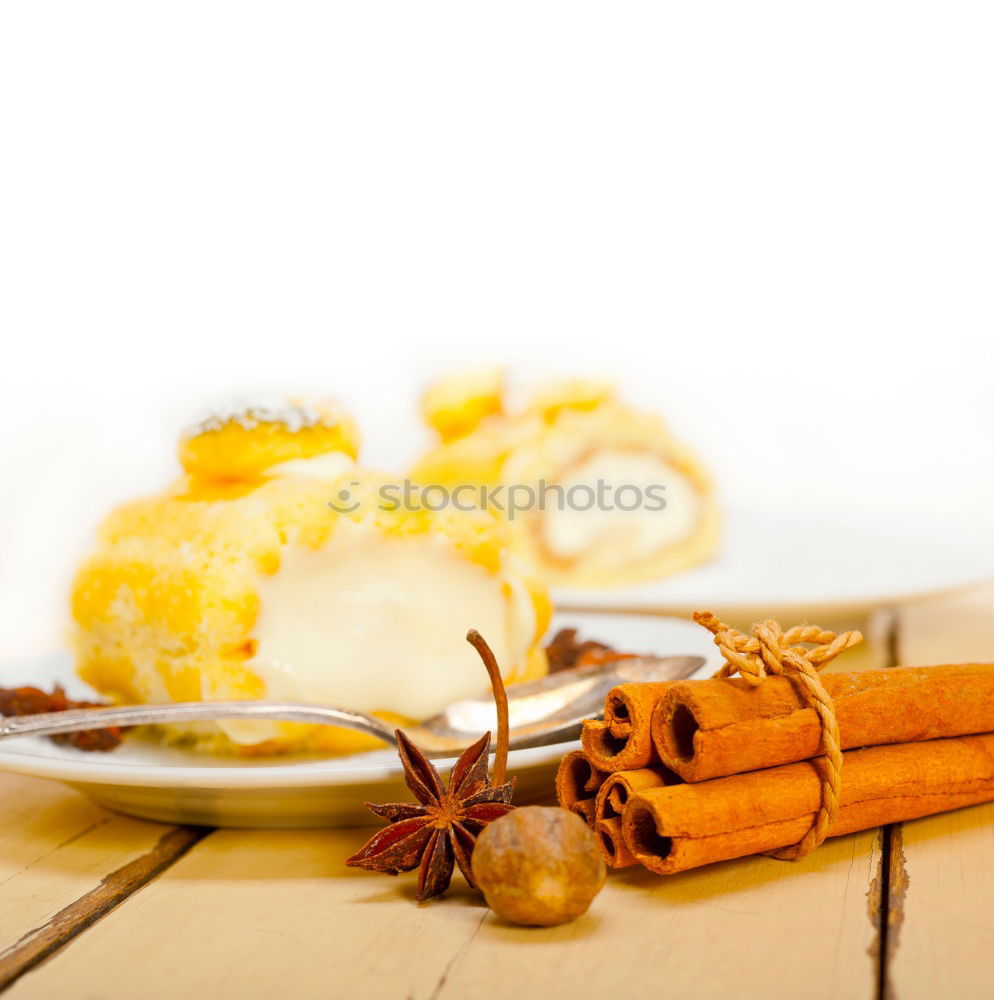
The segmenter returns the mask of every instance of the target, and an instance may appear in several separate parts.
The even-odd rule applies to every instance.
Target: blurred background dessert
[[[498,488],[496,510],[505,515],[514,549],[541,577],[556,585],[596,588],[659,578],[705,561],[714,551],[718,541],[718,515],[710,477],[693,452],[674,437],[658,414],[627,405],[611,383],[592,379],[570,379],[544,383],[519,407],[510,406],[499,370],[452,376],[433,384],[421,399],[424,419],[436,431],[439,442],[416,463],[411,475],[424,484],[441,484],[453,490],[463,483]]]

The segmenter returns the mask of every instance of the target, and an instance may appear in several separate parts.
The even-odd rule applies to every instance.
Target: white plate
[[[732,512],[727,516],[719,553],[708,563],[663,580],[604,590],[558,589],[553,596],[560,611],[592,609],[684,615],[698,609],[712,610],[720,617],[737,621],[766,617],[823,617],[826,625],[834,617],[866,613],[874,609],[962,588],[994,577],[994,550],[989,533],[980,540],[974,531],[945,535],[934,526],[920,525],[912,532],[894,525],[841,515],[837,521],[820,521],[791,514]]]
[[[359,825],[377,821],[364,807],[364,801],[403,801],[409,798],[395,751],[389,749],[335,758],[272,757],[249,760],[212,757],[133,737],[109,754],[87,753],[43,739],[26,738],[0,742],[0,770],[63,781],[111,809],[134,816],[167,822],[237,827],[298,827]],[[695,654],[707,657],[710,671],[715,667],[716,652],[706,632],[689,622],[623,615],[573,614],[557,618],[552,628],[575,624],[586,635],[633,651],[666,654]],[[518,776],[517,802],[533,801],[550,795],[555,767],[574,743],[514,751],[509,756],[509,773]],[[0,686],[35,685],[49,689],[58,681],[75,697],[94,696],[74,675],[67,654],[55,654],[40,660],[0,663]]]

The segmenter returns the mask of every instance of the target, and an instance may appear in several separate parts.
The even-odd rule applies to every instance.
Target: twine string
[[[819,768],[821,783],[821,800],[810,829],[798,844],[770,853],[774,857],[784,860],[799,860],[822,843],[839,812],[843,757],[834,702],[819,676],[819,671],[836,656],[863,640],[860,631],[848,631],[838,635],[815,626],[797,626],[784,632],[778,622],[771,619],[753,625],[748,635],[730,627],[710,612],[694,612],[693,619],[711,632],[726,662],[714,677],[723,678],[739,675],[752,686],[758,686],[769,676],[783,676],[793,684],[807,706],[816,711],[821,729],[821,749],[824,756],[814,763]]]

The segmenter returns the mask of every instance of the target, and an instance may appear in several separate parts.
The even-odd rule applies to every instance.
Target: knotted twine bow
[[[784,860],[798,860],[822,843],[838,813],[840,805],[841,772],[843,760],[834,702],[817,672],[840,653],[862,641],[860,631],[849,631],[838,635],[815,626],[796,626],[784,632],[779,624],[771,619],[753,625],[749,637],[722,622],[710,612],[694,612],[693,619],[714,634],[714,641],[727,662],[713,677],[724,678],[738,674],[749,684],[757,686],[769,675],[780,675],[790,680],[806,703],[817,713],[821,727],[821,742],[824,759],[816,764],[821,772],[821,803],[812,825],[802,840],[793,846],[771,853],[773,857]]]

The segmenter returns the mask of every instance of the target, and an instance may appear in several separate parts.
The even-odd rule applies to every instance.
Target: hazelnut
[[[584,913],[605,882],[606,870],[594,835],[579,816],[558,807],[527,806],[516,809],[486,826],[478,836],[472,858],[473,876],[491,909],[500,917],[514,924],[549,926],[565,923]]]

